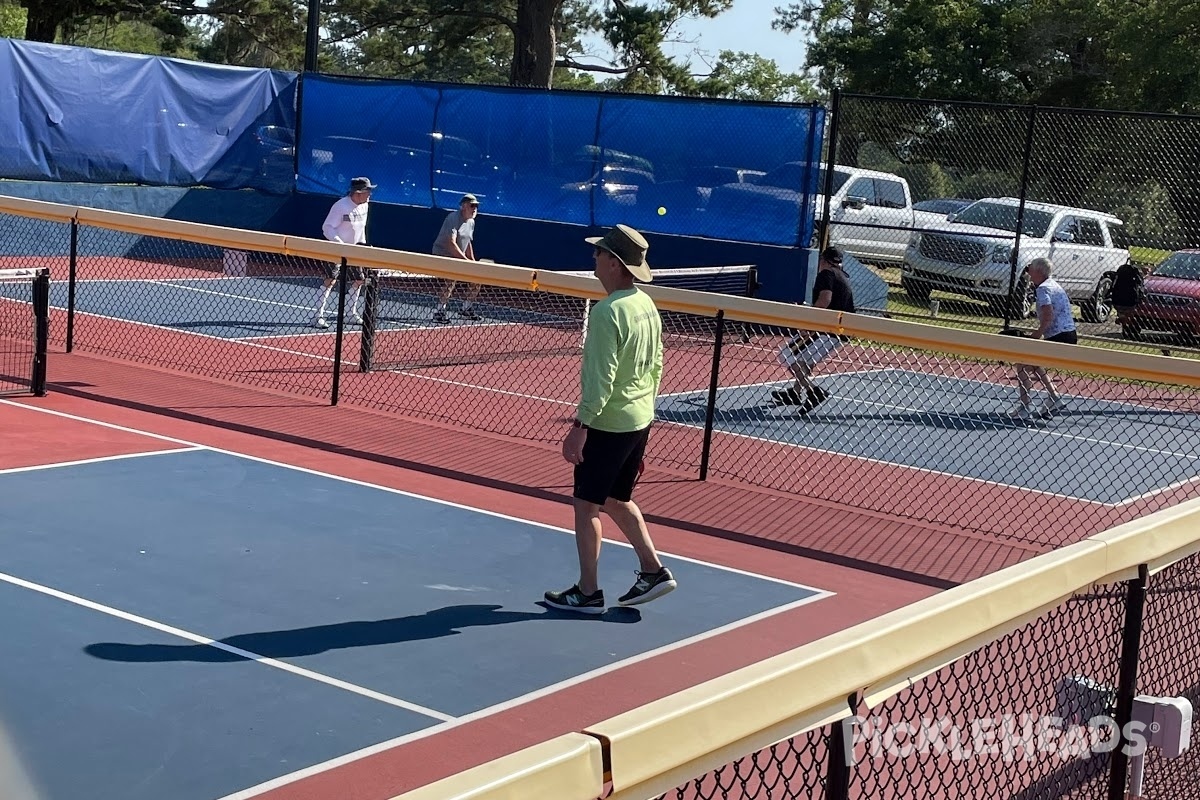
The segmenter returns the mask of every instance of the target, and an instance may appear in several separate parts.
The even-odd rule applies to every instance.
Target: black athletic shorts
[[[588,429],[583,452],[583,461],[574,467],[574,497],[602,506],[608,498],[626,502],[630,500],[638,479],[650,428],[648,427],[638,431],[617,433],[593,429]]]
[[[1047,337],[1046,341],[1071,344],[1077,344],[1077,330],[1070,330],[1058,333],[1053,336]]]
[[[364,271],[362,267],[348,265],[347,281],[364,281]],[[325,271],[327,279],[337,280],[340,270],[340,262],[325,262]]]

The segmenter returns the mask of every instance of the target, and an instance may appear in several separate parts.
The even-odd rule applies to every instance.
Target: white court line
[[[773,381],[762,381],[748,384],[730,385],[723,385],[718,387],[718,392],[731,390],[766,387],[794,382],[789,378],[781,378]],[[869,374],[884,371],[891,371],[891,368],[871,368],[873,369],[857,370],[823,374],[822,377],[832,378],[847,375],[854,375]],[[709,388],[691,390],[660,394],[659,398],[666,398],[684,396],[692,394],[707,394]]]
[[[574,407],[577,402],[549,398],[486,386],[477,385],[418,373],[412,370],[385,370],[392,373],[465,388],[477,389],[503,395]]]
[[[161,324],[102,314],[76,309],[76,314],[111,321],[120,322],[204,338],[222,342],[239,343],[265,350],[312,358],[332,363],[331,357],[260,344],[253,339],[261,338],[265,339],[286,337],[290,334],[275,334],[259,337],[244,337],[230,338],[181,329]],[[128,279],[100,279],[86,282],[101,283],[113,282],[128,283],[147,283],[219,295],[231,298],[255,301],[255,299],[241,295],[226,294],[188,287],[160,280]],[[343,365],[354,365],[357,361],[343,360]],[[54,308],[61,310],[67,308],[62,305],[52,304]],[[294,308],[307,308],[300,306],[288,306]],[[294,334],[298,336],[308,334]]]
[[[610,664],[503,702],[475,711],[451,721],[385,741],[276,778],[218,799],[223,800],[248,800],[270,791],[420,739],[435,735],[525,704],[615,671],[725,633],[729,631],[804,606],[825,597],[814,595],[751,616],[615,663]]]
[[[861,462],[888,466],[903,470],[909,470],[920,473],[950,478],[976,483],[1014,489],[1034,494],[1071,500],[1104,507],[1113,507],[1120,504],[1094,500],[1021,486],[924,467],[920,467],[884,459],[847,453],[843,451],[818,447],[794,442],[786,442],[775,439],[714,428],[714,432],[725,436],[777,445],[806,451],[838,456]],[[692,423],[672,422],[676,424],[696,428],[702,427]]]
[[[139,458],[178,453],[191,452],[204,449],[200,447],[184,447],[163,450],[114,455],[71,461],[34,465],[4,469],[0,469],[0,475],[52,469],[97,463]]]
[[[1158,450],[1137,445],[1070,434],[1044,427],[1034,427],[1014,423],[997,425],[998,428],[1026,429],[1052,436],[1146,452],[1158,455],[1167,455],[1182,458],[1190,458],[1190,454],[1183,454],[1167,450]],[[969,420],[971,418],[947,412],[935,412],[904,406],[890,406],[886,404],[863,400],[858,402],[909,411],[915,411],[935,416]],[[1082,401],[1109,403],[1115,405],[1124,405],[1151,410],[1164,411],[1152,407],[1118,401],[1099,399],[1067,394],[1062,396],[1064,400],[1071,398]],[[993,382],[967,378],[950,377],[949,380],[965,382],[1000,388],[1008,388]],[[900,372],[924,377],[923,373],[918,373],[902,368],[886,368],[887,371]]]
[[[307,310],[315,316],[316,310],[315,305],[302,305],[271,300],[239,294],[234,294],[189,286],[174,282],[170,279],[150,279],[143,282],[161,286],[165,286],[182,290],[232,299],[244,300],[265,305],[277,306],[292,309]]]
[[[253,341],[241,338],[229,338],[174,328],[169,326],[94,313],[76,310],[77,315],[134,325],[217,341],[232,344],[243,344],[247,346],[269,351],[304,357],[332,363],[333,359],[329,357],[311,353],[266,345]],[[357,365],[357,361],[343,359],[343,365]]]
[[[787,446],[814,452],[836,455],[868,463],[881,464],[928,474],[945,476],[982,484],[1004,487],[1051,497],[1072,500],[1105,507],[1118,507],[1142,498],[1168,490],[1171,486],[1155,490],[1145,495],[1114,502],[1101,501],[954,473],[906,464],[896,461],[847,453],[842,451],[715,428],[714,432],[727,436]],[[1045,428],[999,421],[995,423],[996,429],[1027,430],[1036,433],[1044,433],[1091,443],[1138,450],[1157,455],[1167,455],[1179,458],[1191,458],[1191,455],[1159,450],[1052,431]],[[899,411],[914,412],[930,416],[946,417],[974,421],[969,418],[946,412],[937,412],[919,408],[894,405],[845,396],[850,402],[872,405]],[[840,375],[867,374],[882,372],[900,372],[916,375],[922,375],[902,368],[883,367],[876,369],[826,374],[821,377],[834,378]],[[749,384],[722,388],[736,389],[775,385],[771,383]],[[673,424],[696,428],[703,427],[697,424],[679,421],[665,420]],[[1000,384],[961,378],[949,378],[999,387]],[[1198,475],[1183,481],[1178,486],[1199,479]],[[682,392],[664,396],[680,396],[697,392]]]
[[[264,656],[197,634],[108,606],[49,587],[0,572],[0,581],[52,597],[110,616],[202,645],[209,646],[255,662],[393,706],[446,722],[458,719],[450,715],[293,665],[286,662]]]
[[[445,721],[438,725],[377,744],[269,781],[224,797],[219,800],[246,800],[270,790],[369,756],[533,701],[606,674],[726,633],[730,631],[836,595],[834,592],[693,558],[662,552],[665,557],[799,589],[810,593],[806,597],[587,672],[492,706],[455,718],[383,694],[373,698]],[[188,446],[188,451],[210,451],[433,503],[572,535],[568,529],[402,490],[227,450],[210,447],[185,440],[58,411],[0,399],[0,404],[8,405]],[[39,591],[203,644],[207,644],[306,677],[371,697],[369,690],[245,651],[97,604],[0,573],[0,579]],[[609,544],[633,549],[625,542],[607,540]]]
[[[1113,505],[1119,507],[1129,505],[1136,502],[1148,499],[1157,495],[1173,491],[1195,482],[1200,481],[1200,476],[1195,476],[1168,485],[1127,499]]]
[[[1121,448],[1158,455],[1165,455],[1180,458],[1191,458],[1191,455],[1102,439],[1088,437],[1052,430],[1047,428],[1000,422],[995,423],[995,429],[1028,430],[1049,436],[1089,443]],[[857,398],[846,398],[856,403],[898,411],[913,412],[927,416],[954,419],[970,422],[980,421],[967,416],[949,412],[935,411],[915,407],[891,404]]]

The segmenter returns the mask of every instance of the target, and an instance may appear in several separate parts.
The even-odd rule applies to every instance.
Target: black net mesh
[[[324,284],[333,265],[287,256],[196,244],[176,238],[136,235],[81,225],[75,287],[74,344],[79,349],[214,377],[326,398],[331,392],[338,309],[338,283],[333,283],[326,298]],[[327,328],[314,327],[318,305],[324,297]],[[58,303],[68,288],[60,280],[53,291]]]

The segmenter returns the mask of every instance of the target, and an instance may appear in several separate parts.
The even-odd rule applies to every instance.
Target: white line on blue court
[[[197,643],[212,646],[257,662],[441,720],[440,724],[371,746],[269,781],[224,797],[218,800],[247,800],[271,790],[395,747],[448,730],[533,701],[578,684],[720,635],[756,622],[835,596],[834,592],[701,560],[662,552],[663,556],[803,590],[812,593],[802,599],[760,612],[689,637],[592,670],[460,717],[455,717],[283,662],[236,648],[210,638],[201,636],[12,576],[0,573],[0,580]],[[568,529],[363,481],[204,445],[176,438],[50,409],[40,408],[9,400],[0,400],[3,404],[187,446],[177,452],[214,452],[464,510],[571,535]],[[627,543],[606,539],[608,544],[630,547]]]
[[[241,338],[229,338],[180,329],[164,325],[125,318],[77,310],[77,316],[85,316],[160,330],[222,342],[234,344],[243,344],[247,346],[274,352],[278,352],[332,363],[334,359],[322,355],[267,345]],[[341,363],[345,365],[357,365],[357,361],[345,360]],[[64,308],[62,305],[54,308]],[[276,336],[267,338],[280,338]]]
[[[236,299],[265,305],[276,306],[292,309],[305,310],[315,315],[315,306],[309,305],[302,305],[254,297],[240,294],[223,292],[186,285],[176,282],[176,280],[191,280],[189,279],[156,279],[144,281],[156,285],[165,286],[182,290],[232,299]],[[244,280],[237,278],[231,280]]]
[[[144,458],[163,455],[197,451],[206,449],[197,445],[187,447],[105,456],[71,461],[50,463],[10,468],[0,470],[0,475],[51,469],[122,460]]]
[[[1003,487],[1039,495],[1067,499],[1104,507],[1115,507],[1124,502],[1116,503],[1095,500],[1068,495],[976,477],[911,465],[879,458],[847,453],[840,450],[823,448],[801,443],[786,441],[725,430],[716,429],[715,433],[725,436],[794,448],[811,452],[837,456],[866,463],[890,466],[899,469],[940,476],[987,485]],[[671,423],[693,427],[701,427],[690,423]]]
[[[1147,494],[1114,502],[1107,502],[997,481],[911,465],[885,459],[848,453],[843,451],[726,430],[718,428],[716,432],[727,436],[797,448],[809,451],[839,456],[869,463],[893,466],[898,468],[1023,491],[1045,496],[1072,500],[1104,507],[1117,507],[1167,490],[1157,489]],[[1101,439],[1090,438],[1012,422],[996,421],[996,429],[1025,430],[1093,444],[1110,445],[1157,455],[1166,455],[1178,458],[1191,458],[1191,454],[1183,454]],[[846,397],[849,402],[878,406],[887,409],[976,422],[971,418],[951,413]],[[915,373],[902,368],[882,367],[876,369],[828,373],[821,377],[834,378],[844,375],[858,375],[891,372]],[[725,386],[722,390],[772,386],[779,382]],[[964,381],[992,387],[1007,388],[1000,384],[964,378],[947,378],[956,381]],[[679,421],[668,421],[672,424],[700,428],[698,424]],[[675,397],[707,391],[696,390],[692,392],[681,392],[661,397]],[[1196,476],[1180,482],[1187,483],[1200,478]],[[1077,396],[1064,395],[1068,398]]]
[[[0,581],[77,605],[110,616],[202,645],[206,645],[261,664],[435,719],[445,722],[457,719],[451,715],[334,678],[227,644],[221,641],[200,635],[105,605],[49,587],[0,572]]]
[[[1158,455],[1164,455],[1179,458],[1192,458],[1190,454],[1177,453],[1173,451],[1156,449],[1133,444],[1088,437],[1057,431],[1042,427],[1034,427],[1014,422],[998,421],[995,427],[999,429],[1028,430],[1048,436],[1082,442],[1109,446]],[[961,420],[967,422],[977,422],[978,420],[970,417],[950,412],[936,411],[916,407],[892,404],[855,398],[846,398],[863,405],[875,406],[891,410],[918,413],[933,417]]]
[[[441,733],[530,702],[640,662],[716,636],[757,621],[795,609],[832,595],[824,592],[824,596],[812,596],[780,606],[615,663],[610,664],[503,702],[485,708],[444,723],[375,744],[217,799],[219,800],[247,800],[283,786],[345,765],[417,740]],[[751,575],[757,579],[765,576]]]
[[[211,446],[80,416],[64,412],[7,400],[0,400],[3,404],[104,427],[186,446],[186,452],[207,451],[253,461],[285,469],[406,497],[570,535],[574,532],[562,527],[504,514],[494,511],[343,476]],[[714,569],[776,583],[814,593],[821,599],[834,596],[832,592],[782,579],[741,570],[724,565],[693,558],[662,552],[662,555]],[[632,549],[631,545],[623,541],[605,539],[608,544]]]
[[[782,377],[777,380],[735,385],[717,387],[719,391],[769,387],[793,382],[792,378]],[[833,378],[842,376],[868,374],[884,371],[890,371],[890,368],[875,368],[871,369],[824,373],[821,377]],[[683,396],[700,393],[707,394],[708,388],[660,394],[659,398],[666,398]]]

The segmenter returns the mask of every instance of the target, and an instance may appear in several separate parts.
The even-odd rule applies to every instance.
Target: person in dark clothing
[[[1117,322],[1122,324],[1140,303],[1143,290],[1143,276],[1140,270],[1130,262],[1126,262],[1117,270],[1111,293],[1113,305],[1117,312]]]
[[[816,331],[802,331],[788,340],[780,350],[779,359],[796,380],[790,388],[771,391],[774,404],[799,406],[801,413],[807,413],[828,398],[828,392],[815,384],[811,378],[813,368],[843,345],[847,337]],[[813,306],[849,313],[855,313],[853,292],[846,274],[843,270],[843,254],[837,247],[828,247],[820,254],[818,274],[813,285]]]

